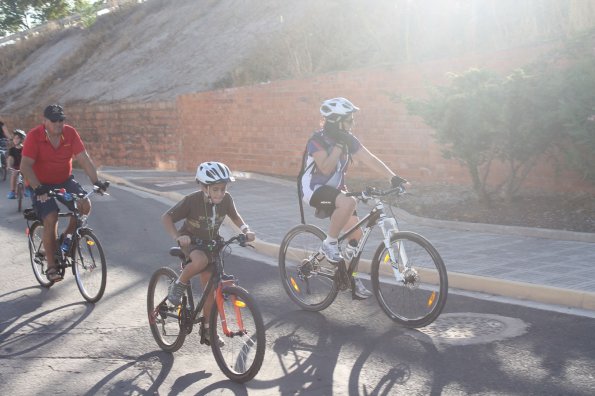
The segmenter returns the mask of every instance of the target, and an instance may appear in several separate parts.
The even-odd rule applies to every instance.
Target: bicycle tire
[[[17,185],[16,195],[18,207],[18,212],[21,212],[22,210],[22,204],[24,192],[23,184],[19,183]]]
[[[433,322],[441,313],[446,303],[448,291],[448,280],[446,267],[439,253],[429,241],[417,233],[403,231],[392,234],[391,244],[397,257],[397,266],[394,265],[383,243],[380,244],[375,253],[372,264],[372,282],[374,293],[381,308],[392,320],[407,327],[417,328],[426,326]],[[399,262],[406,260],[412,268],[407,272]],[[395,280],[395,270],[405,277],[401,280]]]
[[[335,299],[338,293],[338,287],[335,281],[336,266],[329,263],[321,255],[321,261],[314,257],[319,250],[326,235],[320,228],[312,225],[298,225],[288,232],[281,243],[279,253],[279,267],[282,284],[287,294],[300,308],[310,311],[320,311],[328,307]]]
[[[150,328],[154,339],[162,350],[169,352],[174,352],[181,348],[186,338],[186,332],[181,329],[180,322],[180,310],[166,300],[168,292],[168,286],[177,279],[177,275],[175,271],[167,267],[162,267],[153,273],[149,283],[147,295],[147,309]]]
[[[259,371],[263,363],[266,345],[265,327],[262,315],[253,297],[243,288],[236,286],[223,287],[223,308],[225,320],[230,335],[225,334],[223,328],[223,320],[220,315],[219,309],[215,303],[210,313],[209,324],[209,333],[212,352],[219,367],[228,378],[236,382],[243,383],[252,379]],[[221,345],[218,341],[219,335],[226,345]],[[243,326],[239,325],[238,314]]]
[[[28,242],[31,266],[36,279],[41,286],[48,288],[52,285],[52,282],[48,280],[45,274],[47,267],[47,262],[45,256],[45,251],[42,238],[44,229],[42,221],[34,221],[28,229]]]
[[[71,252],[73,263],[72,268],[79,291],[85,300],[91,303],[99,301],[103,295],[106,287],[107,275],[107,267],[104,252],[97,236],[89,229],[80,229],[80,235],[75,238],[74,243],[75,245]]]

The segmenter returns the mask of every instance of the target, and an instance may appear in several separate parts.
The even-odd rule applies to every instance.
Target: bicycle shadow
[[[0,336],[0,358],[14,357],[22,355],[46,345],[69,332],[76,327],[88,317],[94,309],[94,305],[83,302],[76,302],[44,311],[24,321],[4,332]],[[64,319],[70,317],[64,314],[59,322],[43,322],[39,320],[53,313],[80,306],[85,308],[80,317],[64,328],[59,328],[59,324],[64,322]],[[26,327],[32,330],[24,334],[20,331]],[[74,316],[73,312],[70,316]]]
[[[20,317],[35,311],[42,305],[42,300],[39,298],[33,298],[26,294],[15,297],[11,300],[5,301],[0,301],[0,311],[2,315],[0,326],[0,335],[16,320]],[[39,286],[32,286],[10,291],[1,295],[0,294],[0,299],[13,294],[25,292],[28,290],[44,289]],[[2,339],[0,338],[0,344]]]
[[[123,365],[109,374],[99,381],[83,395],[88,396],[95,395],[99,393],[109,395],[136,394],[159,394],[158,390],[170,372],[173,366],[174,358],[172,354],[162,351],[154,351],[140,356],[134,360]],[[117,376],[124,374],[128,370],[138,366],[142,367],[140,373],[128,379],[123,379],[113,382]],[[161,364],[161,369],[155,378],[149,368],[154,366],[156,361]],[[144,376],[148,376],[151,384],[147,389],[138,385]],[[188,382],[186,378],[183,382]],[[196,376],[196,373],[191,375]],[[107,388],[109,384],[109,391]]]
[[[312,312],[296,310],[277,317],[265,326],[267,330],[273,330],[277,335],[272,345],[273,357],[265,356],[265,362],[262,366],[270,369],[260,373],[253,380],[249,382],[250,388],[261,389],[269,389],[281,395],[318,394],[333,394],[333,374],[344,343],[340,336],[335,337],[336,326],[328,321],[325,316],[318,312]],[[341,327],[340,332],[355,334],[363,328],[358,325],[349,325]],[[272,369],[275,362],[279,368]]]

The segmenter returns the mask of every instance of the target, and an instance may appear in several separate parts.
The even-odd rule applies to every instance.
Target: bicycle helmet
[[[24,138],[25,140],[26,134],[23,130],[17,129],[16,128],[13,132],[13,136],[14,135],[20,136],[23,140]]]
[[[218,162],[204,162],[199,165],[197,169],[196,176],[196,181],[200,183],[205,185],[209,185],[219,183],[226,183],[231,182],[235,180],[231,175],[231,171],[225,164]]]
[[[350,101],[346,99],[341,97],[331,99],[325,100],[320,107],[320,111],[322,115],[327,121],[331,123],[335,123],[344,119],[350,114],[355,112],[360,109],[354,105]]]

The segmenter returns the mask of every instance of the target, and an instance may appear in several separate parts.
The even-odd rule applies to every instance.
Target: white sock
[[[327,237],[324,241],[325,244],[336,244],[338,243],[338,239],[327,236]]]

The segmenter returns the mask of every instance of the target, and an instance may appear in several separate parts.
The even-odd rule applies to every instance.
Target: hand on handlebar
[[[102,194],[106,191],[110,184],[110,182],[108,181],[104,181],[98,180],[94,183],[93,183],[95,191]]]
[[[178,243],[180,247],[184,247],[188,246],[191,242],[191,238],[187,235],[181,235],[176,238],[176,242]]]

